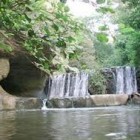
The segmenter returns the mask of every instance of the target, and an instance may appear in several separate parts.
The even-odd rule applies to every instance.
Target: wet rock
[[[78,108],[82,107],[86,107],[86,98],[84,97],[75,97],[77,98],[72,98],[73,106],[73,107]]]
[[[75,97],[60,99],[56,98],[50,99],[47,103],[47,107],[50,108],[70,108],[75,107],[73,108],[87,107],[91,107],[93,106],[93,102],[90,97],[91,96],[87,96],[85,97]]]
[[[60,99],[54,98],[49,100],[48,103],[48,107],[55,108],[69,108],[73,107],[75,108],[86,107],[90,107],[107,106],[111,106],[126,105],[128,101],[128,95],[126,94],[106,94],[104,95],[94,95],[83,97],[76,97]]]
[[[71,108],[72,106],[72,102],[71,98],[57,99],[59,98],[52,98],[54,99],[50,99],[47,104],[47,107],[52,108]]]
[[[135,93],[131,95],[129,103],[136,104],[140,104],[140,94],[139,93]]]

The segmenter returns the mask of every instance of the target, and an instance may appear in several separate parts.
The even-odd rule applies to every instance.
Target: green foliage
[[[1,49],[8,53],[12,51],[12,49],[9,45],[5,44],[1,39],[0,44],[0,49]]]
[[[130,65],[139,66],[140,64],[139,60],[140,60],[139,52],[140,50],[140,42],[139,44],[140,37],[140,33],[138,32],[132,31],[132,32],[128,34],[128,33],[123,34],[117,38],[118,40],[116,42],[116,47],[119,51],[120,50],[121,53],[120,53],[123,58],[122,60],[124,65],[128,64]]]
[[[103,73],[102,74],[101,67],[98,65],[97,64],[94,68],[94,71],[92,75],[91,74],[90,83],[91,84],[93,89],[95,90],[95,94],[105,94],[106,92],[106,80]]]
[[[102,42],[106,43],[104,42],[108,42],[108,35],[106,33],[100,32],[101,33],[97,33],[96,36],[98,40],[98,41]]]
[[[96,10],[99,12],[103,13],[104,14],[108,13],[112,13],[112,14],[116,12],[110,7],[107,7],[103,6],[98,9]]]
[[[117,35],[114,39],[115,40],[114,44],[110,45],[107,43],[107,39],[106,41],[102,41],[105,37],[101,34],[97,35],[97,40],[94,41],[95,51],[96,56],[97,60],[103,67],[107,67],[128,65],[139,66],[140,64],[140,58],[139,54],[140,50],[140,7],[140,1],[138,0],[132,1],[134,0],[121,0],[125,3],[123,5],[121,2],[121,4],[117,10],[115,11],[115,15],[114,22],[117,22],[119,25],[119,31]],[[100,31],[101,29],[101,33],[106,31],[106,27],[104,26],[99,27],[99,29]],[[106,8],[104,9],[101,8],[101,10],[99,9],[103,14],[106,14]]]
[[[121,64],[124,65],[130,65],[139,66],[140,64],[139,59],[140,61],[139,51],[140,53],[140,42],[139,44],[140,36],[140,1],[138,0],[132,1],[134,0],[122,0],[125,4],[125,6],[120,9],[119,9],[121,14],[119,16],[118,23],[120,23],[120,33],[116,38],[115,47],[116,51],[120,57],[117,57],[116,61],[121,61]],[[125,9],[125,10],[123,9],[124,7]],[[120,59],[122,60],[119,60]]]
[[[4,50],[4,52],[9,53],[12,51],[12,47],[9,45],[10,43],[5,44],[7,43],[4,42],[8,41],[8,37],[10,34],[9,35],[5,34],[6,33],[1,30],[0,31],[0,50]]]
[[[44,0],[25,0],[21,1],[15,0],[3,0],[0,4],[0,29],[5,31],[6,34],[13,33],[13,38],[17,38],[20,45],[21,45],[26,49],[29,54],[33,56],[36,60],[34,63],[40,68],[45,70],[46,72],[51,73],[55,71],[65,71],[66,69],[70,69],[69,64],[69,60],[73,54],[75,54],[79,48],[78,43],[79,45],[79,40],[78,36],[82,36],[81,35],[83,29],[83,25],[80,22],[73,18],[69,12],[69,8],[62,3],[55,3],[47,2]]]

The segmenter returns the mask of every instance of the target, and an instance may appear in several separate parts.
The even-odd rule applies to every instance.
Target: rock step
[[[47,102],[47,106],[50,108],[67,108],[76,107],[74,108],[83,107],[91,107],[108,106],[113,106],[126,105],[129,99],[129,96],[126,94],[107,94],[103,95],[93,95],[85,97],[83,97],[73,98],[75,97],[69,98],[60,99],[56,98],[51,99]]]

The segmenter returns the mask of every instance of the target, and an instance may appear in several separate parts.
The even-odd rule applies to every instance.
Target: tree
[[[0,39],[1,37],[0,44],[0,48],[6,50],[11,50],[11,48],[15,48],[10,44],[16,44],[16,46],[24,48],[27,52],[27,53],[35,58],[33,63],[38,67],[44,70],[50,74],[56,71],[60,71],[63,72],[68,69],[73,70],[69,65],[69,60],[71,55],[76,53],[80,48],[78,44],[79,44],[79,40],[78,36],[80,36],[83,29],[83,26],[80,21],[76,20],[69,12],[69,8],[64,5],[64,4],[60,2],[56,3],[43,0],[25,0],[21,1],[15,0],[2,0],[0,3]],[[13,43],[8,42],[9,39],[11,39]]]
[[[122,0],[124,3],[125,4],[123,8],[126,10],[120,9],[121,13],[119,17],[118,23],[120,24],[120,35],[119,33],[116,39],[116,49],[122,50],[121,51],[124,56],[123,57],[123,65],[129,64],[130,65],[139,66],[140,64],[140,58],[139,54],[140,50],[140,42],[139,44],[140,36],[140,1],[138,0],[132,1],[134,0]]]

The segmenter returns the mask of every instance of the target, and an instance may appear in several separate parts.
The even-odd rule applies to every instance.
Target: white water
[[[127,66],[125,67],[117,67],[116,70],[116,93],[121,94],[125,94],[123,93],[128,94],[129,94],[129,95],[133,93],[136,93],[137,91],[137,84],[136,79],[135,68],[133,67]]]
[[[47,103],[47,99],[43,99],[43,105],[41,109],[42,110],[47,110],[46,103]]]
[[[58,98],[75,97],[83,97],[88,95],[88,74],[83,72],[79,72],[81,73],[70,73],[54,76],[53,77],[49,79],[48,84],[47,90],[45,91],[48,97],[48,99],[54,98]]]
[[[116,67],[116,93],[123,94],[124,92],[124,69],[122,67],[118,67],[117,69]]]

